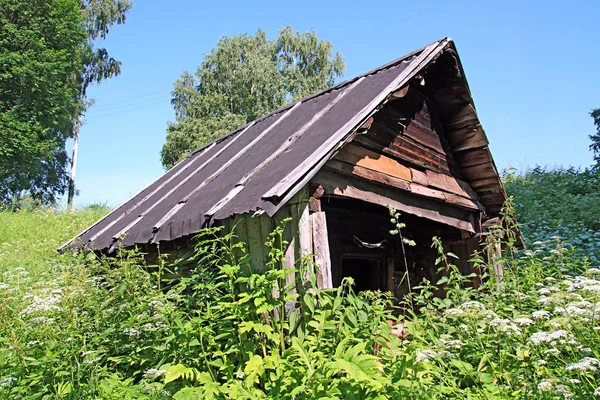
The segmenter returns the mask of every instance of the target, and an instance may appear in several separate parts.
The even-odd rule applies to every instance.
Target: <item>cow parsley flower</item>
[[[538,345],[542,343],[549,343],[563,338],[568,339],[572,339],[572,334],[565,330],[559,330],[552,332],[546,332],[542,331],[533,333],[529,339],[533,344]]]
[[[538,390],[542,392],[548,392],[552,391],[553,387],[553,385],[551,381],[546,379],[543,379],[537,386]]]
[[[532,317],[535,319],[547,319],[551,316],[550,312],[544,310],[540,310],[532,313]]]
[[[532,325],[535,323],[532,319],[524,317],[519,317],[521,318],[516,318],[514,321],[516,324],[524,326],[528,325]]]
[[[592,357],[584,357],[584,358],[575,363],[569,364],[564,370],[571,371],[578,371],[582,372],[591,371],[596,371],[600,364],[600,360]]]
[[[428,362],[436,359],[445,358],[452,356],[451,352],[445,351],[436,351],[428,349],[424,349],[426,350],[419,351],[416,356],[415,361],[417,363],[424,362]]]
[[[149,369],[143,373],[143,377],[147,379],[156,379],[167,373],[167,370],[163,369],[149,368],[151,369]]]
[[[508,319],[496,317],[491,321],[489,323],[490,326],[495,327],[498,331],[503,332],[509,334],[516,334],[518,335],[522,333],[521,329]]]
[[[139,331],[134,328],[126,328],[123,330],[123,334],[124,333],[131,337],[138,337],[139,335]]]
[[[0,387],[1,387],[5,388],[11,386],[12,382],[16,381],[17,379],[17,378],[10,376],[12,377],[8,377],[0,379]]]

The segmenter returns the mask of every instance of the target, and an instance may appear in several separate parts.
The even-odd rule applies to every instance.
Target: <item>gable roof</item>
[[[453,41],[445,38],[372,71],[285,106],[195,151],[138,194],[61,247],[112,251],[120,244],[126,246],[171,240],[186,236],[215,221],[237,214],[262,210],[272,216],[289,199],[300,190],[341,146],[350,140],[357,129],[378,110],[390,95],[402,87],[447,49],[454,49]],[[483,130],[476,131],[476,150],[485,150],[484,162],[493,172],[484,187],[505,199],[505,194],[498,177]],[[467,116],[480,127],[474,108],[470,106],[471,114]],[[481,194],[484,207],[488,205]]]

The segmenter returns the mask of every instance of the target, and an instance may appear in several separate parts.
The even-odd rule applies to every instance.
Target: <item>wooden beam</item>
[[[411,191],[411,183],[407,180],[398,178],[376,171],[359,166],[350,164],[339,160],[329,160],[325,165],[326,168],[332,169],[346,175],[354,175],[368,180],[377,182],[388,186],[392,186],[399,189],[407,191]]]
[[[310,215],[311,220],[313,244],[316,264],[319,269],[316,274],[317,278],[317,286],[322,289],[333,287],[332,281],[331,264],[327,226],[326,221],[326,217],[324,212],[317,212]]]
[[[351,164],[381,172],[394,177],[410,181],[411,177],[410,169],[397,161],[389,157],[383,155],[352,144],[348,144],[341,149],[341,150],[334,158]]]
[[[387,259],[387,291],[388,291],[394,295],[395,293],[395,284],[394,280],[395,270],[395,259],[392,257],[388,258]]]
[[[389,188],[384,187],[355,178],[343,176],[324,169],[313,178],[313,182],[317,182],[323,186],[327,195],[352,198],[387,207],[393,207],[402,212],[425,218],[474,233],[476,232],[475,213],[425,198],[421,198]]]
[[[421,185],[390,176],[386,174],[350,164],[337,160],[332,160],[325,164],[325,168],[330,169],[342,174],[350,176],[355,176],[390,187],[393,187],[420,196],[432,198],[452,204],[466,209],[477,210],[483,209],[483,206],[477,202],[470,199],[461,197],[452,193],[448,193]],[[316,205],[311,207],[311,211],[319,211]]]

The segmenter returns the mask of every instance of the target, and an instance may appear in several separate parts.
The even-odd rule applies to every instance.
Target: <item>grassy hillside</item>
[[[293,399],[334,398],[361,399],[516,399],[593,398],[600,395],[600,276],[595,210],[598,175],[581,176],[577,171],[531,172],[523,176],[506,176],[506,187],[516,198],[516,206],[530,247],[520,254],[509,250],[502,262],[506,272],[505,280],[497,283],[492,266],[476,256],[477,264],[489,279],[478,291],[461,288],[466,280],[452,264],[453,256],[441,253],[437,265],[452,272],[439,282],[412,282],[418,291],[404,302],[407,310],[394,318],[390,300],[384,293],[353,293],[350,282],[337,289],[294,297],[285,286],[286,270],[281,268],[280,236],[274,232],[271,270],[263,276],[245,274],[247,259],[225,239],[216,239],[211,231],[205,232],[197,248],[196,273],[164,290],[165,282],[159,279],[161,265],[148,272],[133,253],[109,261],[88,256],[57,255],[55,248],[105,212],[96,208],[72,213],[47,211],[0,212],[0,399],[198,399],[253,399],[260,398]],[[403,324],[407,340],[393,336],[388,321]],[[447,295],[443,300],[432,297],[438,285],[446,287]],[[295,311],[286,310],[286,301],[299,304]],[[236,289],[239,283],[251,289],[242,293]]]

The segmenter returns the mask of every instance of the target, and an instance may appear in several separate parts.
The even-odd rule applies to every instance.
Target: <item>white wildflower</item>
[[[425,362],[429,362],[429,361],[441,358],[446,358],[451,356],[452,354],[447,351],[436,351],[428,349],[424,349],[426,350],[419,351],[416,356],[415,361],[416,363]]]
[[[532,317],[535,319],[547,319],[551,316],[550,312],[544,310],[540,310],[532,313]]]
[[[569,382],[572,384],[579,384],[582,382],[578,379],[569,379]]]
[[[123,334],[124,333],[131,337],[138,337],[139,335],[139,331],[134,328],[126,328],[123,330]]]
[[[542,392],[548,392],[552,390],[553,389],[553,385],[551,381],[546,379],[543,379],[537,386],[538,390]]]
[[[572,398],[572,396],[567,386],[563,385],[557,385],[556,387],[555,394],[559,396],[563,396],[564,399],[568,399]]]
[[[560,350],[559,350],[555,348],[551,348],[544,351],[544,354],[550,354],[555,355],[557,356],[561,354]]]
[[[464,345],[464,343],[459,339],[450,340],[440,339],[440,340],[444,346],[448,349],[461,349]]]
[[[529,339],[533,344],[538,345],[542,343],[548,343],[564,338],[572,338],[571,333],[565,330],[558,330],[553,332],[546,332],[542,331],[533,333]]]
[[[84,357],[91,354],[97,352],[94,350],[87,350],[89,351],[82,352],[81,356]]]
[[[153,368],[149,369],[143,373],[143,377],[147,379],[156,379],[167,373],[167,370],[163,369],[160,369]]]
[[[0,387],[5,387],[3,388],[9,387],[12,383],[13,382],[17,380],[17,378],[13,377],[8,377],[0,379]]]
[[[155,328],[154,324],[150,323],[147,323],[141,326],[142,331],[143,330],[150,330],[154,328]]]
[[[101,357],[97,357],[92,359],[86,360],[85,359],[84,364],[89,364],[87,365],[93,364],[101,360]]]
[[[547,288],[543,287],[545,288],[538,289],[537,292],[541,295],[548,295],[552,294],[551,290]]]
[[[595,396],[600,396],[600,387],[596,388],[593,394]]]
[[[490,321],[489,325],[498,329],[498,331],[503,332],[509,334],[521,334],[522,330],[509,320],[507,319],[497,317]]]
[[[50,295],[52,296],[45,297],[33,296],[33,302],[23,310],[19,314],[19,316],[30,315],[40,313],[49,313],[60,310],[60,307],[57,305],[61,302],[62,298],[60,295]]]
[[[600,268],[594,267],[591,268],[587,270],[587,272],[588,275],[592,275],[592,276],[596,275],[600,275]]]
[[[600,366],[600,360],[592,357],[585,357],[576,363],[569,364],[564,370],[571,371],[573,370],[582,372],[589,371],[596,371],[598,366]]]
[[[539,359],[541,360],[537,360],[535,363],[535,364],[540,366],[548,364],[547,363],[547,361],[543,360]]]
[[[38,344],[42,344],[42,342],[38,340],[32,340],[34,341],[30,341],[26,343],[26,345],[27,347],[31,347],[36,345]]]
[[[7,283],[1,282],[0,283],[0,290],[5,290],[9,288],[9,285]]]
[[[514,322],[519,325],[532,325],[535,323],[532,319],[524,317],[520,317],[515,319]]]

